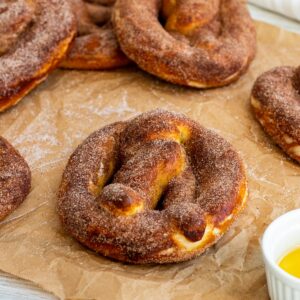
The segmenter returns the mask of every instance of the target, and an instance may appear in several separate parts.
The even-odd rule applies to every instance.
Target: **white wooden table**
[[[34,300],[53,300],[57,298],[50,294],[42,290],[38,287],[31,283],[24,280],[18,279],[7,274],[0,272],[0,299],[11,300],[23,300],[27,299]],[[256,19],[282,27],[288,30],[300,33],[300,23],[275,14],[265,10],[259,8],[249,4],[249,6],[252,16]]]

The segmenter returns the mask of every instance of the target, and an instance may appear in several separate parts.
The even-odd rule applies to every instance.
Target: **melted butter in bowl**
[[[299,247],[290,252],[286,255],[279,261],[279,265],[281,269],[282,269],[289,274],[300,279],[300,245]]]
[[[261,241],[262,251],[265,267],[269,293],[271,300],[300,300],[300,209],[296,209],[285,214],[279,217],[268,226]]]

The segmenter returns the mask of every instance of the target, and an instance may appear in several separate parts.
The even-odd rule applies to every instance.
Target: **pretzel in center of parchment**
[[[244,167],[238,155],[227,141],[182,115],[160,110],[156,110],[139,116],[129,121],[116,123],[107,126],[91,135],[72,155],[65,171],[59,192],[58,211],[65,229],[73,236],[86,246],[106,256],[132,263],[163,263],[183,261],[197,256],[219,239],[228,228],[245,204],[247,196],[247,187]]]

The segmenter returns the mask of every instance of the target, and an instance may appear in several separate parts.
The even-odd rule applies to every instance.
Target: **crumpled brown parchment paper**
[[[255,78],[262,72],[279,65],[297,65],[300,61],[300,36],[257,22],[258,38],[258,54],[249,71],[236,83],[224,88],[203,91],[175,86],[161,81],[133,67],[107,72],[56,71],[47,80],[16,107],[0,115],[0,133],[15,145],[29,162],[33,175],[32,191],[23,205],[0,225],[0,269],[33,282],[61,298],[82,299],[181,299],[267,299],[267,291],[259,240],[265,228],[273,219],[287,211],[300,206],[300,166],[290,160],[264,133],[251,114],[249,102],[249,94]],[[179,264],[160,266],[133,266],[111,261],[93,253],[65,234],[59,222],[56,212],[56,194],[67,159],[79,143],[95,130],[111,122],[125,119],[158,107],[184,113],[209,128],[213,129],[232,143],[244,159],[248,172],[250,196],[247,208],[230,230],[218,244],[198,259]]]

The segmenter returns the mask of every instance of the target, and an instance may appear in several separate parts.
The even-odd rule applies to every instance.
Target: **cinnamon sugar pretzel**
[[[58,64],[65,54],[72,40],[75,33],[75,18],[67,1],[53,0],[2,0],[0,3],[0,38],[1,42],[0,49],[0,112],[14,105],[18,102],[28,93],[41,82],[45,80],[50,71]]]
[[[206,129],[182,115],[159,110],[155,110],[141,115],[128,121],[111,124],[94,133],[78,147],[71,157],[65,170],[59,192],[58,207],[59,216],[66,231],[83,244],[99,253],[118,260],[137,264],[144,263],[166,263],[183,261],[193,258],[202,253],[223,235],[246,203],[247,195],[247,185],[244,168],[239,156],[228,142],[216,134]]]
[[[300,67],[296,68],[292,67],[277,67],[261,75],[255,83],[252,92],[251,103],[256,117],[264,129],[281,148],[290,156],[297,161],[300,162]]]
[[[116,33],[122,49],[126,55],[146,71],[161,78],[176,84],[185,85],[200,88],[205,88],[223,86],[237,80],[247,69],[255,54],[256,48],[256,36],[254,24],[243,2],[238,0],[118,0],[114,8],[113,19]]]

